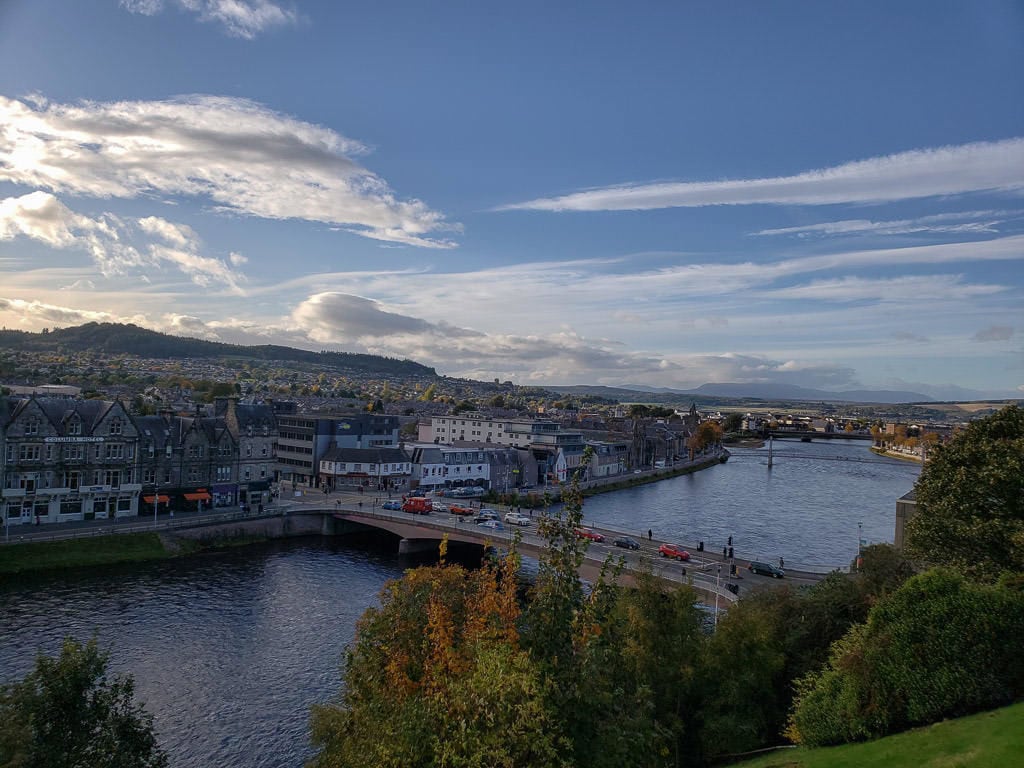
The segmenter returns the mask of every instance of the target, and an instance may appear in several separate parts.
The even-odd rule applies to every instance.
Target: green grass
[[[165,549],[156,533],[140,533],[111,536],[100,536],[69,540],[8,545],[0,547],[0,574],[8,574],[106,564],[133,562],[166,558],[173,555]]]
[[[1024,702],[1004,708],[940,723],[873,741],[828,748],[780,750],[769,755],[740,763],[733,764],[732,768],[1000,768],[1024,764]]]

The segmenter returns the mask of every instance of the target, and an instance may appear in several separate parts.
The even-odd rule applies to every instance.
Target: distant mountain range
[[[754,384],[730,383],[710,383],[691,390],[680,390],[639,385],[630,385],[622,387],[584,386],[550,386],[545,388],[559,392],[595,395],[624,401],[677,402],[682,398],[687,398],[698,404],[704,404],[729,400],[840,402],[865,403],[921,403],[934,402],[934,398],[919,392],[883,390],[853,390],[838,392],[807,388],[794,385],[770,383]]]
[[[154,358],[218,358],[231,357],[262,360],[316,364],[354,372],[416,377],[436,377],[436,370],[416,362],[366,354],[322,351],[317,352],[276,345],[243,346],[164,334],[130,324],[88,323],[82,326],[54,329],[47,332],[36,333],[14,330],[0,330],[0,348],[22,351],[55,352],[97,351],[109,354],[125,354]]]

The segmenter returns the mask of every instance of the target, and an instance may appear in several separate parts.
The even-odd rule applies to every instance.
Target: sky
[[[131,322],[160,331],[228,342],[376,353],[417,360],[447,375],[535,384],[637,385],[685,389],[712,382],[787,383],[836,391],[858,388],[913,390],[939,398],[1024,395],[1024,2],[600,2],[347,2],[343,0],[0,0],[0,326],[36,331],[90,322]]]

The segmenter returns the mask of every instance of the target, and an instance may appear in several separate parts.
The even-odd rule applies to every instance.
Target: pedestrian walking
[[[650,542],[653,538],[653,534],[651,529],[649,529],[648,532],[648,538]]]
[[[727,546],[723,546],[723,550],[722,555],[723,559],[726,559],[728,556],[728,550]]]
[[[781,555],[779,558],[779,565],[780,569],[784,569],[784,559]]]

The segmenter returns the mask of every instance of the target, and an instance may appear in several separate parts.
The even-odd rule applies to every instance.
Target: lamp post
[[[719,604],[719,596],[718,592],[719,588],[721,569],[721,565],[717,566],[716,580],[715,603],[714,623],[714,627],[717,628]]]
[[[157,521],[159,498],[159,483],[157,480],[154,484],[154,525],[157,525]]]

